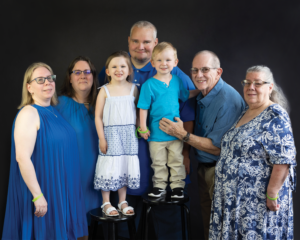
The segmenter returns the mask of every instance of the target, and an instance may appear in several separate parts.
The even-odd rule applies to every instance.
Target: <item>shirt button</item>
[[[137,82],[136,78],[135,81],[136,82]]]
[[[135,71],[138,72],[139,72],[139,70]]]
[[[203,109],[203,106],[201,106],[201,109]]]
[[[207,125],[206,128],[208,127]]]

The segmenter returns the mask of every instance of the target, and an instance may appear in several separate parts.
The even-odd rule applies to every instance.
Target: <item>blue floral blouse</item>
[[[295,169],[296,163],[295,157],[296,153],[290,119],[285,110],[279,104],[272,104],[256,117],[247,123],[237,128],[234,127],[245,113],[247,108],[245,110],[237,121],[222,138],[221,147],[221,154],[216,166],[215,177],[215,185],[214,196],[212,206],[210,226],[210,235],[209,239],[248,239],[246,240],[255,239],[259,240],[266,239],[293,239],[293,212],[292,191],[295,187],[296,181]],[[274,164],[289,164],[289,174],[279,192],[278,204],[280,204],[280,209],[275,212],[268,209],[266,205],[266,192]]]

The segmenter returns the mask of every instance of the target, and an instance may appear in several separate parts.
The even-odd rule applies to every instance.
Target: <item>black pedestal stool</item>
[[[135,217],[135,215],[130,216],[124,215],[121,213],[119,213],[119,216],[107,216],[103,213],[101,208],[97,208],[90,211],[89,213],[91,217],[91,231],[89,239],[97,239],[97,230],[98,222],[101,222],[108,223],[108,239],[111,240],[124,239],[128,239],[126,238],[118,236],[117,227],[117,223],[121,222],[125,222],[127,221],[129,231],[130,239],[135,240],[136,238],[136,230],[134,221]]]
[[[149,197],[151,196],[145,196],[143,199],[143,203],[142,224],[142,235],[143,239],[147,240],[148,238],[148,231],[149,215],[152,207],[154,207],[160,205],[176,205],[180,206],[181,210],[181,214],[182,234],[182,239],[186,240],[186,231],[185,218],[184,211],[186,212],[186,216],[188,235],[188,239],[191,239],[191,233],[190,216],[190,212],[188,208],[185,204],[185,203],[189,201],[189,197],[185,193],[184,198],[171,198],[171,192],[167,192],[167,194],[163,195],[159,198]]]

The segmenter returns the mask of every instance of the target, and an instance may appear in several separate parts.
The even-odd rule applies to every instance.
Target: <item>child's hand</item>
[[[140,133],[139,131],[140,136],[144,138],[146,141],[150,136],[150,131],[149,129],[147,133]],[[142,131],[147,131],[147,129],[139,129]]]
[[[103,140],[100,140],[99,146],[102,153],[105,154],[106,154],[107,150],[107,142],[104,138]]]

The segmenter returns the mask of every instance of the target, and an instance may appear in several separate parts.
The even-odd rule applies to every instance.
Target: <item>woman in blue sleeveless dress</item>
[[[79,238],[83,239],[88,233],[83,196],[81,188],[78,152],[75,131],[52,106],[56,104],[55,85],[55,76],[49,66],[43,63],[33,63],[26,71],[24,78],[21,108],[14,121],[12,133],[11,163],[7,204],[2,239],[57,239],[74,240]]]
[[[74,129],[76,133],[79,152],[79,158],[81,177],[81,184],[83,192],[88,223],[90,223],[89,211],[100,206],[102,202],[102,197],[100,192],[95,190],[93,186],[94,176],[98,154],[98,136],[96,130],[94,119],[94,109],[97,96],[97,85],[96,70],[89,58],[80,56],[74,59],[69,66],[61,92],[62,96],[58,98],[58,103],[55,107],[65,119]]]

